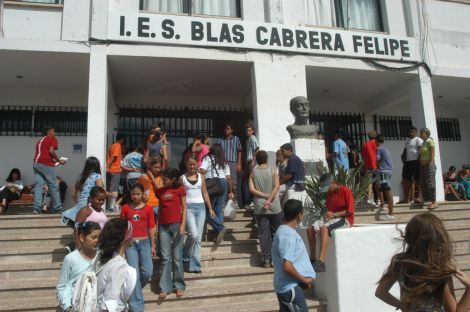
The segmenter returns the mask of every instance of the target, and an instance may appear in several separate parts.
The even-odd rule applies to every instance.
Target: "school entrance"
[[[170,148],[170,165],[177,166],[185,147],[192,142],[192,138],[197,134],[204,134],[211,138],[222,137],[225,122],[229,122],[233,123],[237,134],[243,142],[245,141],[244,124],[253,118],[252,114],[245,109],[228,108],[224,109],[206,108],[174,107],[170,107],[156,108],[148,106],[130,106],[128,107],[120,107],[118,113],[118,132],[126,135],[126,146],[133,144],[143,147],[150,128],[154,125],[160,125],[162,129],[166,131],[169,140]]]

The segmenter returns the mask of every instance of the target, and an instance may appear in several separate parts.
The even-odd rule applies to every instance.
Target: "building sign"
[[[247,22],[235,20],[166,15],[160,14],[134,13],[110,11],[108,18],[108,40],[180,45],[241,49],[264,50],[338,56],[403,61],[416,61],[415,38],[402,38],[375,33],[308,27],[292,26],[279,24]]]

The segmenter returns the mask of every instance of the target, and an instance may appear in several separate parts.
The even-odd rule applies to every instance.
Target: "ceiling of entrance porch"
[[[66,53],[15,51],[0,50],[0,92],[27,92],[30,90],[39,90],[49,92],[71,91],[75,94],[80,93],[88,94],[89,68],[89,55],[76,53]]]
[[[161,96],[219,96],[246,97],[251,93],[251,74],[250,63],[222,61],[211,61],[187,59],[152,58],[124,56],[109,56],[108,61],[115,95]]]
[[[390,90],[393,90],[405,82],[410,79],[410,75],[396,72],[373,70],[364,70],[341,68],[311,67],[309,65],[306,69],[308,97],[313,104],[318,103],[319,110],[332,111],[360,111],[369,110],[368,106],[370,101],[380,97],[380,95]],[[337,103],[338,107],[331,107],[332,103]],[[397,94],[397,98],[402,97],[402,94]],[[377,105],[386,105],[386,103],[381,104],[377,103]]]

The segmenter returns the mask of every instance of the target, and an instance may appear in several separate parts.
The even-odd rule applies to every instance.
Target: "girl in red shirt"
[[[127,261],[130,266],[136,269],[137,273],[137,283],[129,301],[130,306],[132,311],[144,311],[144,299],[142,290],[149,281],[153,273],[153,267],[152,256],[155,256],[155,221],[153,207],[145,204],[143,200],[144,196],[144,187],[138,183],[131,188],[131,203],[123,206],[121,212],[121,219],[128,220],[133,226],[132,236],[133,240],[130,246],[125,252]]]
[[[157,220],[158,228],[159,242],[161,247],[162,259],[162,269],[160,281],[160,286],[161,292],[159,296],[160,299],[165,299],[168,294],[176,290],[176,297],[182,297],[186,286],[184,279],[183,260],[182,262],[183,243],[186,224],[186,193],[184,187],[178,183],[179,174],[178,170],[171,168],[165,168],[162,173],[162,177],[163,187],[158,189],[158,185],[153,185],[157,188],[156,195],[159,200],[158,222]],[[173,264],[172,260],[172,253],[173,255],[174,269],[172,273]]]

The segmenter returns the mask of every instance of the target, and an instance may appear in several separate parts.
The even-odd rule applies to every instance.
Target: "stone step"
[[[228,295],[227,293],[206,297],[200,297],[192,295],[188,289],[182,299],[176,299],[174,295],[170,295],[164,300],[158,300],[156,293],[149,296],[146,293],[146,311],[189,311],[202,312],[206,311],[219,312],[271,312],[278,311],[278,303],[275,295],[273,291],[258,291],[251,293],[235,293]],[[13,311],[45,311],[56,312],[56,301],[46,297],[39,297],[32,300],[25,300],[22,298],[0,300],[0,312]],[[318,301],[308,298],[307,303],[309,311],[326,312],[326,306]]]
[[[23,229],[23,233],[19,233],[15,230],[8,231],[10,234],[0,235],[0,254],[2,249],[19,248],[23,246],[21,244],[40,246],[48,246],[52,248],[60,248],[66,245],[70,242],[72,242],[72,230],[67,228],[58,230],[54,229],[52,233],[49,231],[39,230],[44,233],[37,233],[38,231]],[[253,239],[257,239],[258,235],[256,229],[246,228],[236,228],[234,229],[227,229],[223,239],[227,241]],[[207,241],[212,243],[217,235],[213,230],[209,230],[207,236]]]
[[[436,216],[443,220],[449,219],[452,220],[468,218],[469,215],[468,208],[467,211],[460,209],[453,211],[440,211],[436,210],[432,212]],[[370,213],[366,214],[355,214],[355,223],[371,224],[372,223],[383,223],[382,221],[376,220],[376,213]],[[420,212],[408,212],[396,213],[394,212],[396,219],[394,222],[407,223],[413,216]]]
[[[58,279],[58,275],[41,278],[27,278],[12,280],[5,280],[0,287],[0,300],[19,297],[35,297],[54,296]],[[267,282],[272,283],[273,278],[272,269],[264,269],[259,271],[255,271],[251,270],[252,274],[236,275],[227,275],[204,277],[205,273],[197,274],[185,273],[185,280],[188,288],[192,289],[223,286],[224,287],[227,285],[260,282]],[[158,292],[159,266],[155,266],[155,275],[152,280],[150,289]],[[225,268],[234,272],[234,268],[226,267]],[[217,271],[221,272],[219,267]]]

